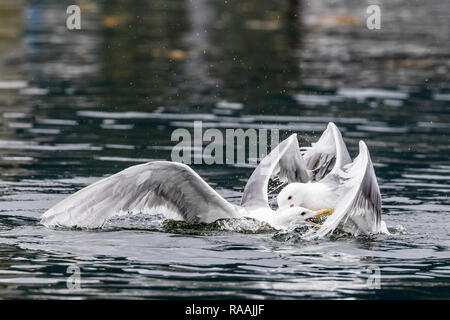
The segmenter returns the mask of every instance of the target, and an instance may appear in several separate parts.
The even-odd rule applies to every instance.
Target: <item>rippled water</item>
[[[449,5],[443,1],[429,1],[424,5],[410,0],[382,1],[382,30],[370,31],[365,27],[366,7],[358,1],[224,1],[83,1],[82,31],[68,31],[65,27],[65,10],[69,1],[26,1],[4,0],[0,5],[0,298],[10,298],[300,298],[450,298],[450,210],[449,195],[450,164]],[[358,140],[364,139],[369,147],[382,193],[383,217],[393,235],[301,241],[295,233],[285,234],[263,228],[256,232],[251,221],[241,230],[231,223],[220,227],[172,225],[145,216],[113,221],[103,231],[51,230],[39,225],[39,216],[51,206],[80,188],[133,164],[161,159],[169,160],[172,148],[171,133],[178,128],[192,129],[193,120],[203,120],[203,128],[280,128],[282,138],[297,131],[303,144],[316,140],[329,121],[335,122],[341,130],[351,155],[356,157]],[[246,181],[252,172],[251,166],[198,165],[193,168],[228,201],[238,203]],[[81,289],[68,288],[69,266],[80,267]],[[380,273],[380,288],[373,288],[372,276]]]

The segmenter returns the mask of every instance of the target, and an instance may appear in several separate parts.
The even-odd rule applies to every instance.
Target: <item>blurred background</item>
[[[360,134],[351,129],[348,136],[369,137],[369,144],[382,142],[370,136],[384,130],[388,135],[401,133],[404,144],[396,147],[405,149],[427,147],[437,139],[446,140],[432,152],[448,151],[448,137],[428,136],[417,140],[406,137],[407,128],[426,127],[425,131],[448,128],[449,78],[450,33],[449,5],[445,1],[431,0],[425,5],[417,1],[311,1],[291,0],[277,1],[159,0],[83,1],[75,2],[81,9],[82,30],[67,30],[66,25],[66,10],[72,1],[2,0],[0,7],[0,78],[1,138],[0,145],[2,176],[31,175],[62,176],[87,169],[89,177],[95,169],[105,173],[103,161],[151,159],[156,158],[167,159],[170,155],[170,133],[177,127],[192,126],[192,120],[204,120],[206,127],[263,127],[318,134],[329,121],[359,123]],[[369,30],[366,26],[367,6],[378,3],[381,9],[381,30]],[[443,114],[432,111],[432,107],[444,107]]]
[[[45,0],[0,0],[0,208],[4,238],[23,249],[7,249],[4,262],[23,254],[24,243],[36,241],[17,236],[17,227],[37,226],[39,216],[62,198],[101,177],[137,163],[160,159],[169,160],[172,148],[171,133],[178,128],[192,128],[193,120],[203,120],[203,128],[276,128],[281,130],[281,138],[298,131],[303,144],[318,138],[328,121],[334,121],[341,130],[352,157],[356,156],[358,140],[364,139],[369,146],[383,196],[384,212],[388,225],[400,224],[415,235],[409,242],[424,243],[418,256],[431,257],[426,272],[433,272],[436,255],[440,260],[448,245],[450,156],[449,138],[450,128],[450,5],[448,1],[382,0],[365,1],[357,0],[130,0],[87,1]],[[239,202],[241,192],[252,169],[245,166],[204,166],[195,167],[207,181],[231,202]],[[370,30],[366,27],[367,7],[373,3],[381,7],[381,30]],[[81,30],[68,30],[66,9],[71,3],[81,7]],[[431,235],[421,234],[422,230],[433,230]]]

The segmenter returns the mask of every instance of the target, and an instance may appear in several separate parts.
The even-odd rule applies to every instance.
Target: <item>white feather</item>
[[[366,145],[362,140],[359,144],[359,154],[352,163],[348,165],[341,171],[337,172],[341,182],[339,188],[340,198],[337,203],[333,213],[324,223],[317,233],[317,236],[324,236],[331,233],[339,226],[345,230],[355,235],[362,234],[373,234],[378,233],[383,230],[381,222],[381,196],[370,155]]]
[[[258,207],[269,208],[267,191],[270,178],[277,175],[281,181],[294,182],[305,182],[309,181],[310,173],[303,158],[300,153],[298,142],[296,133],[292,135],[283,141],[263,159],[254,171],[247,182],[242,196],[241,205],[247,208]]]
[[[312,180],[319,181],[325,177],[329,173],[333,173],[341,169],[346,165],[352,162],[344,141],[340,132],[336,125],[334,123],[330,122],[325,130],[317,142],[311,144],[311,147],[302,148],[303,152],[303,156],[307,164],[308,169],[312,171]]]
[[[65,199],[43,214],[40,221],[47,226],[58,226],[96,228],[101,227],[107,219],[121,212],[157,212],[162,207],[173,215],[182,217],[188,222],[194,222],[198,221],[211,222],[220,218],[228,218],[237,216],[238,208],[225,200],[215,191],[189,167],[183,164],[171,162],[157,161],[130,167],[120,172],[86,187]]]

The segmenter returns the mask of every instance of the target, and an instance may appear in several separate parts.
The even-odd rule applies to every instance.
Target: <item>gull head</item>
[[[297,209],[298,213],[303,220],[307,223],[313,225],[317,227],[320,227],[320,225],[316,218],[317,218],[323,215],[328,214],[333,212],[333,210],[328,208],[315,211],[308,209],[300,207],[293,207],[288,210]]]
[[[277,202],[279,209],[283,209],[295,207],[302,207],[304,203],[304,197],[306,193],[306,188],[307,188],[306,184],[300,183],[290,183],[281,191],[277,197]]]
[[[312,210],[302,207],[296,206],[283,209],[278,209],[275,215],[271,215],[268,218],[269,225],[270,224],[276,228],[285,229],[289,227],[293,223],[309,224],[318,227],[320,226],[318,222],[315,218],[332,211],[329,209],[324,209],[317,211]]]

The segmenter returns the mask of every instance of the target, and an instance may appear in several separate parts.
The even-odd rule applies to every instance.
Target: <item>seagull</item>
[[[189,223],[210,223],[219,219],[248,217],[267,223],[275,229],[282,230],[303,224],[318,226],[310,219],[331,212],[327,209],[313,210],[295,205],[272,211],[268,201],[268,187],[270,178],[277,175],[289,182],[298,181],[295,172],[299,151],[291,152],[297,137],[294,133],[281,143],[266,157],[259,164],[247,183],[241,204],[237,205],[230,203],[222,197],[201,178],[195,171],[185,164],[167,161],[158,161],[132,166],[88,186],[69,196],[45,212],[41,217],[41,223],[48,227],[101,228],[108,219],[118,215],[130,213],[159,213],[170,219],[183,220]]]
[[[316,232],[316,236],[323,236],[332,233],[337,227],[354,235],[365,234],[375,234],[380,233],[389,234],[385,222],[381,220],[381,194],[367,145],[363,141],[359,141],[359,155],[352,161],[337,125],[331,122],[316,143],[312,143],[310,147],[299,148],[297,139],[290,139],[290,145],[286,146],[291,154],[295,154],[295,162],[288,167],[290,174],[296,176],[291,178],[294,182],[289,184],[278,194],[277,203],[280,210],[291,207],[298,206],[313,210],[325,208],[333,212],[325,221]]]
[[[213,189],[193,170],[185,164],[167,161],[156,161],[130,167],[84,188],[60,202],[45,212],[41,217],[41,223],[48,227],[56,227],[101,228],[106,221],[114,216],[129,213],[160,213],[169,219],[183,220],[189,223],[213,222],[219,219],[248,217],[263,221],[277,229],[286,229],[299,224],[311,224],[317,227],[312,230],[314,237],[324,237],[339,228],[354,235],[383,233],[389,234],[385,222],[381,220],[381,195],[367,146],[363,141],[359,141],[359,154],[352,162],[340,132],[334,123],[330,122],[318,141],[309,147],[299,148],[297,134],[293,134],[283,141],[262,160],[251,175],[244,189],[240,205],[230,204]],[[269,204],[268,195],[269,181],[274,178],[289,184],[280,192],[277,198],[278,210],[272,210]],[[331,212],[322,225],[315,224],[312,219]]]

